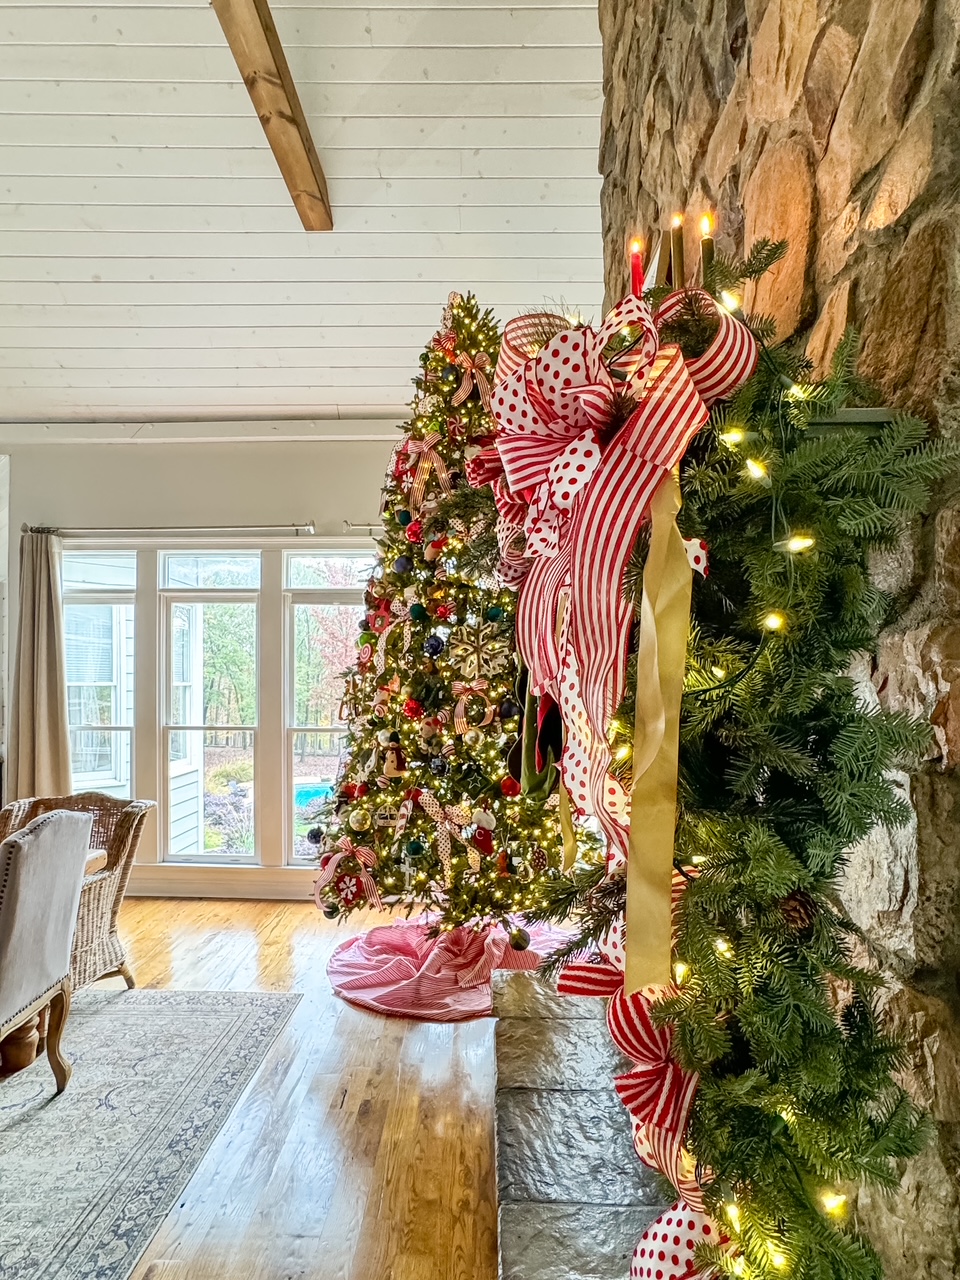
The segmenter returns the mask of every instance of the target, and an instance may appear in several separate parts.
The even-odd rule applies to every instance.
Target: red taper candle
[[[642,254],[642,244],[640,240],[634,239],[630,246],[631,282],[632,293],[636,296],[642,296],[644,285],[644,268]]]

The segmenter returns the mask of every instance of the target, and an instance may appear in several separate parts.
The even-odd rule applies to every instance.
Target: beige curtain
[[[63,617],[61,595],[61,540],[51,533],[23,533],[20,546],[19,618],[11,712],[10,749],[5,791],[7,800],[39,796],[69,795],[72,788],[68,721]]]

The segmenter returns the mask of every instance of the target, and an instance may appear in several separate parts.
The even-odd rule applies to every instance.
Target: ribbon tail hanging
[[[677,781],[680,716],[688,636],[693,573],[676,520],[681,503],[678,469],[670,470],[658,488],[651,503],[651,540],[643,577],[640,632],[637,662],[636,723],[627,880],[625,990],[628,995],[648,985],[666,985],[671,981],[672,881],[677,808]]]

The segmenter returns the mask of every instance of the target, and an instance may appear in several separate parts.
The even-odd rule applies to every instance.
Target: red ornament
[[[336,878],[334,883],[337,896],[342,903],[348,906],[363,899],[365,895],[362,882],[357,875],[350,873],[343,873]]]
[[[354,799],[357,795],[357,784],[348,782],[342,785],[340,792],[341,796],[348,799]]]
[[[508,775],[502,779],[500,785],[501,791],[504,796],[509,798],[518,796],[521,792],[521,784],[515,779]]]
[[[363,782],[355,785],[355,798],[361,798],[365,796],[369,793],[369,785]]]
[[[382,599],[376,602],[375,608],[369,609],[367,613],[367,620],[369,628],[379,635],[388,628],[393,620],[390,600]]]
[[[452,621],[456,619],[456,606],[451,603],[444,603],[436,606],[436,617],[444,621]]]
[[[414,521],[405,526],[405,533],[408,540],[412,543],[418,544],[423,541],[423,529],[421,521]]]
[[[404,703],[403,711],[404,715],[413,720],[421,718],[423,714],[423,706],[418,700],[411,698]]]

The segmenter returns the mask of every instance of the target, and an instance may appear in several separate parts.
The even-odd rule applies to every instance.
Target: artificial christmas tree
[[[579,916],[581,931],[556,958],[575,958],[561,973],[561,990],[610,996],[607,1026],[634,1068],[616,1082],[633,1122],[637,1153],[668,1179],[680,1201],[639,1245],[632,1274],[663,1279],[722,1274],[757,1280],[866,1280],[880,1275],[876,1257],[844,1220],[847,1181],[897,1182],[896,1162],[923,1142],[923,1119],[891,1077],[902,1052],[880,1029],[873,1001],[878,978],[851,956],[855,929],[836,897],[850,846],[877,822],[898,823],[908,812],[887,771],[924,748],[924,728],[869,704],[846,672],[852,654],[871,647],[891,605],[869,579],[868,555],[895,542],[906,519],[924,510],[929,484],[951,466],[956,451],[926,443],[926,425],[904,416],[847,408],[873,403],[855,374],[856,339],[845,338],[826,383],[809,384],[803,356],[788,348],[767,349],[768,324],[745,325],[730,291],[774,262],[783,247],[762,242],[745,262],[706,261],[704,289],[627,299],[597,334],[527,319],[504,335],[520,356],[494,391],[502,466],[501,524],[512,529],[513,563],[501,565],[505,580],[525,561],[518,610],[522,648],[536,687],[558,699],[566,731],[561,770],[575,806],[601,821],[609,842],[607,863],[551,881],[542,919]],[[576,493],[555,483],[576,453],[592,452]],[[681,533],[692,565],[698,547],[708,559],[691,583]],[[670,1249],[677,1223],[684,1225],[683,1251]],[[553,447],[532,455],[528,436]]]
[[[489,312],[481,313],[474,297],[452,293],[439,329],[421,358],[412,417],[393,456],[380,507],[384,528],[368,590],[357,667],[348,674],[344,710],[350,729],[336,799],[311,836],[321,849],[318,901],[330,916],[368,905],[442,909],[444,932],[463,926],[481,935],[499,923],[501,942],[509,937],[518,956],[530,941],[516,917],[544,903],[542,886],[557,875],[562,853],[556,796],[551,794],[554,771],[548,761],[521,776],[524,690],[514,642],[514,594],[475,574],[495,537],[496,510],[491,492],[472,489],[465,477],[466,462],[492,439],[489,399],[500,334]],[[540,958],[533,951],[523,958],[523,967],[533,968]],[[475,943],[460,940],[459,964]]]

